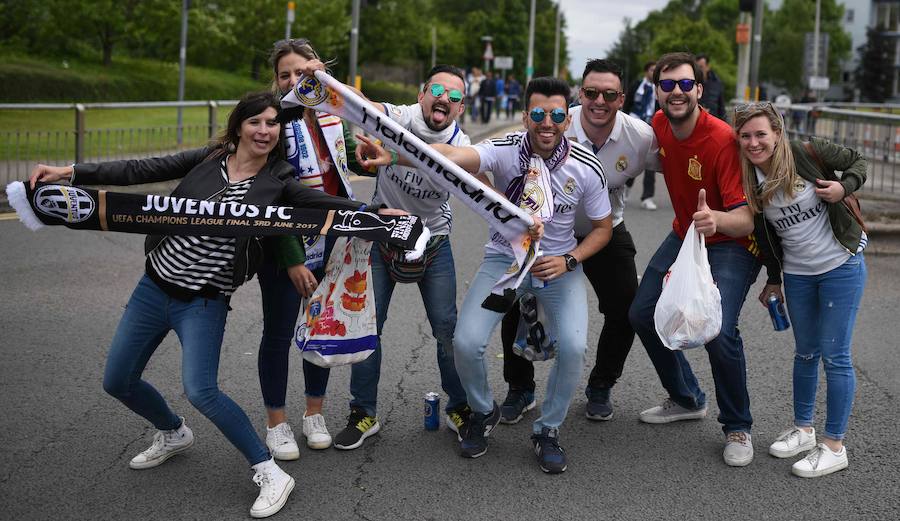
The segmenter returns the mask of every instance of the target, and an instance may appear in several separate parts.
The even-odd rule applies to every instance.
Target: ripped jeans
[[[840,441],[845,435],[852,407],[856,384],[855,374],[851,358],[851,337],[867,274],[864,257],[861,253],[849,258],[843,265],[820,275],[800,275],[784,274],[785,297],[792,325],[796,346],[793,375],[793,385],[795,425],[803,427],[813,426],[819,362],[823,361],[827,384],[825,436]]]

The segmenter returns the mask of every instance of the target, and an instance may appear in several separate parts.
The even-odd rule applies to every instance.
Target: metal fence
[[[236,105],[236,100],[205,101],[63,104],[0,104],[0,116],[15,111],[57,111],[63,119],[67,118],[73,123],[65,129],[49,130],[37,128],[25,130],[7,130],[0,127],[0,185],[27,178],[33,166],[38,162],[56,165],[158,155],[203,145],[220,131],[219,109]],[[849,104],[827,105],[794,104],[782,107],[790,137],[806,139],[811,136],[820,136],[860,151],[869,161],[869,177],[862,190],[900,195],[900,105]],[[179,109],[206,110],[206,118],[193,117],[193,123],[182,125],[180,142],[179,127],[173,124],[147,125],[142,119],[142,111],[157,109]],[[87,127],[87,114],[110,109],[127,109],[130,116],[112,126]]]
[[[861,189],[865,191],[900,195],[900,105],[844,104],[826,106],[801,104],[782,107],[789,135],[793,139],[807,139],[812,136],[822,137],[856,150],[868,159],[868,179]]]
[[[66,165],[81,162],[96,162],[117,159],[149,157],[201,146],[215,136],[223,126],[220,122],[227,118],[227,110],[220,119],[219,109],[229,109],[237,104],[237,100],[210,100],[206,101],[61,104],[0,104],[0,116],[15,114],[28,121],[31,111],[42,111],[42,116],[33,119],[43,121],[57,117],[61,121],[68,120],[72,124],[56,125],[57,129],[28,128],[24,130],[0,129],[0,184],[4,185],[11,181],[27,179],[34,164]],[[148,124],[143,116],[156,109],[180,109],[205,110],[205,117],[179,126],[167,121],[175,122],[175,111],[171,110],[171,117],[163,117],[164,124]],[[88,126],[89,115],[116,109],[129,111],[111,125]]]

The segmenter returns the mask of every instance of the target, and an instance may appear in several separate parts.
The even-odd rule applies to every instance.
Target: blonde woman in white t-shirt
[[[848,467],[847,451],[843,443],[852,406],[856,382],[850,351],[852,333],[867,274],[863,253],[867,238],[862,226],[842,202],[845,197],[861,187],[866,177],[866,160],[854,150],[816,138],[809,143],[789,142],[785,136],[783,118],[772,104],[765,102],[739,106],[734,112],[734,126],[740,146],[743,182],[749,205],[755,215],[755,234],[770,276],[759,298],[764,306],[772,294],[786,302],[793,328],[796,347],[793,372],[794,424],[777,437],[768,450],[774,457],[787,458],[809,451],[805,457],[793,464],[792,473],[802,477],[819,477]],[[824,365],[827,384],[825,435],[817,445],[813,418],[820,358]],[[781,271],[784,275],[784,294],[781,289]],[[842,171],[839,180],[833,171]]]

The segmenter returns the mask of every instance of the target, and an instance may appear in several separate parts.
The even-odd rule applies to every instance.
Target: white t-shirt
[[[386,204],[388,207],[402,209],[423,218],[425,224],[434,235],[448,235],[451,229],[452,217],[449,201],[449,192],[430,179],[427,173],[422,173],[416,168],[396,165],[379,168],[372,205]],[[466,146],[470,144],[469,136],[463,133],[456,122],[441,131],[433,131],[426,126],[420,105],[393,105],[385,103],[384,106],[389,117],[427,143],[447,143],[457,146]]]
[[[606,180],[601,163],[589,150],[577,143],[571,143],[571,150],[564,164],[551,172],[551,188],[553,193],[554,213],[552,220],[544,224],[544,235],[541,241],[541,249],[545,255],[562,255],[574,249],[577,244],[574,234],[575,208],[581,205],[590,220],[601,220],[611,213]],[[480,156],[480,171],[492,171],[494,185],[503,192],[513,179],[521,175],[519,163],[519,147],[525,132],[511,133],[504,138],[486,140],[473,147]],[[493,227],[490,231],[490,242],[485,246],[489,250],[512,256],[512,252],[508,243]]]
[[[612,131],[603,145],[598,150],[587,136],[581,122],[581,114],[582,106],[570,108],[572,123],[565,135],[593,151],[604,167],[604,173],[607,180],[614,227],[623,222],[625,202],[625,184],[628,179],[636,177],[645,170],[660,171],[659,148],[655,135],[650,125],[639,119],[621,112],[617,113]],[[575,225],[575,237],[585,237],[592,229],[589,219],[581,209],[576,212]]]
[[[794,197],[790,198],[783,192],[776,193],[763,212],[766,219],[774,228],[780,239],[783,252],[782,264],[784,273],[798,275],[816,275],[825,273],[844,264],[851,255],[835,237],[828,217],[827,203],[815,194],[815,185],[798,176]],[[765,180],[765,175],[756,167],[757,180],[761,183]]]

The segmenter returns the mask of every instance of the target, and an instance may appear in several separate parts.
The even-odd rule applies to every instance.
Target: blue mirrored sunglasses
[[[557,124],[561,124],[565,121],[567,114],[564,108],[555,108],[550,113],[550,117],[553,122]],[[536,123],[543,122],[547,114],[545,110],[539,106],[530,111],[530,119]]]
[[[462,101],[463,97],[462,93],[456,89],[452,89],[448,91],[442,84],[431,84],[430,91],[434,97],[438,98],[446,92],[444,91],[448,92],[448,98],[450,102],[455,103]]]
[[[663,92],[672,92],[677,84],[682,92],[686,93],[692,90],[696,84],[696,80],[692,79],[684,79],[676,80],[668,79],[658,80],[658,85]]]

